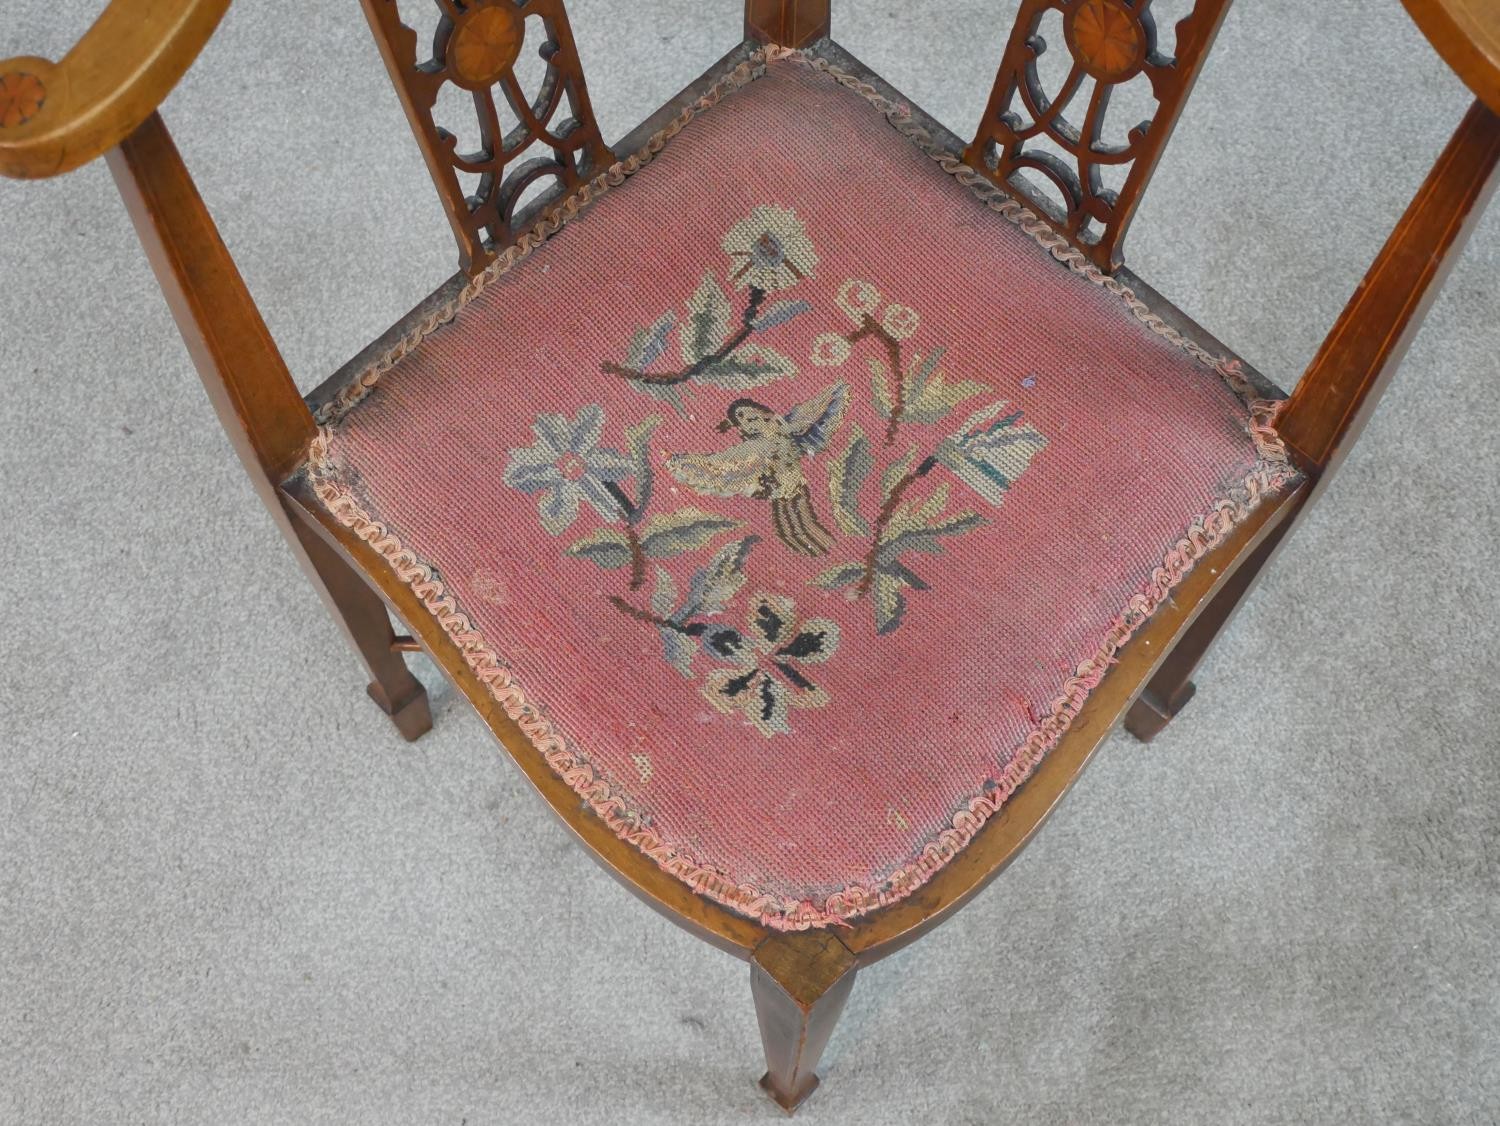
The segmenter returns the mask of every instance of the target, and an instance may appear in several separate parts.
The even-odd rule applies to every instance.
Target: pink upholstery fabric
[[[693,121],[656,158],[491,285],[379,379],[372,392],[328,430],[317,467],[324,497],[407,570],[468,646],[548,758],[610,824],[703,893],[781,928],[827,925],[900,898],[933,874],[1013,790],[1055,740],[1116,644],[1202,547],[1279,480],[1275,441],[1220,375],[1135,317],[1117,295],[1067,269],[899,134],[866,99],[798,60],[785,60]]]

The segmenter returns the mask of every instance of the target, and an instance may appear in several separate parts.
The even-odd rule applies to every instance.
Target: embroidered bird
[[[783,415],[766,405],[747,398],[737,399],[728,406],[725,419],[715,427],[721,434],[736,429],[743,440],[718,453],[673,455],[666,460],[667,469],[679,482],[704,495],[723,497],[742,496],[770,501],[773,527],[778,537],[795,552],[809,556],[827,555],[835,541],[814,511],[801,460],[825,449],[843,418],[847,402],[847,386],[841,382]]]

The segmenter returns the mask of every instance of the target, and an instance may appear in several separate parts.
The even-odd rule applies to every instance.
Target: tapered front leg
[[[407,666],[401,653],[394,649],[395,636],[385,604],[356,571],[302,519],[292,514],[289,521],[303,550],[307,573],[372,678],[366,691],[407,741],[414,741],[433,727],[427,692]]]
[[[1146,688],[1132,705],[1125,719],[1125,728],[1141,742],[1149,743],[1167,726],[1196,694],[1196,686],[1192,680],[1169,677],[1166,680],[1176,679],[1175,687],[1163,695],[1158,692],[1154,682]],[[1206,653],[1206,646],[1195,654],[1200,657]]]
[[[1124,726],[1136,739],[1149,743],[1169,724],[1197,692],[1191,677],[1215,640],[1229,622],[1280,545],[1295,519],[1290,517],[1277,526],[1230,577],[1185,631],[1126,715]]]
[[[277,486],[304,462],[317,427],[241,278],[159,115],[154,113],[107,156],[108,164],[211,402],[256,491],[370,673],[369,694],[409,741],[432,726],[426,694],[393,647],[395,637],[383,602],[330,546],[285,506]]]
[[[814,1071],[852,988],[856,970],[855,957],[837,937],[823,930],[779,934],[758,946],[751,959],[751,985],[768,1066],[760,1085],[785,1111],[793,1112],[820,1083]]]

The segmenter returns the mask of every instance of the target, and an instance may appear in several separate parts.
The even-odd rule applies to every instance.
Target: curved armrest
[[[200,52],[229,6],[229,0],[114,0],[59,64],[35,56],[0,60],[0,175],[17,178],[43,178],[69,171],[115,147],[153,113]]]
[[[1404,7],[1429,41],[1450,67],[1491,110],[1500,113],[1500,4],[1493,0],[1403,0]]]

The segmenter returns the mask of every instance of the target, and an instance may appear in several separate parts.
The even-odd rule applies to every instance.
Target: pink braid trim
[[[738,883],[655,835],[531,701],[428,565],[407,548],[387,526],[371,518],[337,476],[329,455],[330,432],[324,427],[310,446],[309,476],[317,496],[339,522],[372,547],[417,596],[462,653],[473,672],[555,772],[603,819],[610,829],[701,895],[780,931],[842,924],[904,898],[931,878],[966,845],[1060,739],[1130,637],[1201,558],[1220,544],[1265,496],[1298,476],[1285,460],[1260,462],[1236,491],[1191,525],[1107,631],[1101,646],[1064,681],[1058,697],[988,791],[973,798],[921,852],[877,890],[852,885],[828,897],[823,904],[770,895],[751,885]],[[1269,441],[1276,441],[1268,417],[1263,422]]]
[[[430,317],[343,390],[319,417],[332,423],[365,396],[395,363],[491,282],[517,264],[597,195],[641,167],[695,115],[762,73],[766,59],[796,58],[862,95],[885,114],[893,125],[991,208],[1018,226],[1073,271],[1117,296],[1141,323],[1214,370],[1246,401],[1250,414],[1247,428],[1260,460],[1243,482],[1209,512],[1195,519],[1145,584],[1109,626],[1099,647],[1064,680],[1058,696],[988,790],[970,800],[922,850],[878,889],[850,886],[818,903],[772,895],[731,878],[661,839],[621,798],[532,702],[424,561],[362,508],[339,476],[330,451],[332,429],[323,426],[309,448],[309,478],[318,497],[339,522],[371,546],[418,597],[463,654],[472,671],[553,769],[616,834],[699,894],[779,931],[839,925],[901,900],[926,883],[969,843],[1063,736],[1124,645],[1201,558],[1218,546],[1263,499],[1299,477],[1273,424],[1283,403],[1255,398],[1238,360],[1212,355],[1166,323],[1120,281],[1102,272],[1033,214],[985,178],[936,145],[904,107],[888,101],[869,86],[818,59],[773,47],[753,56],[648,142],[648,147],[584,186],[586,191],[562,202],[450,304]]]

